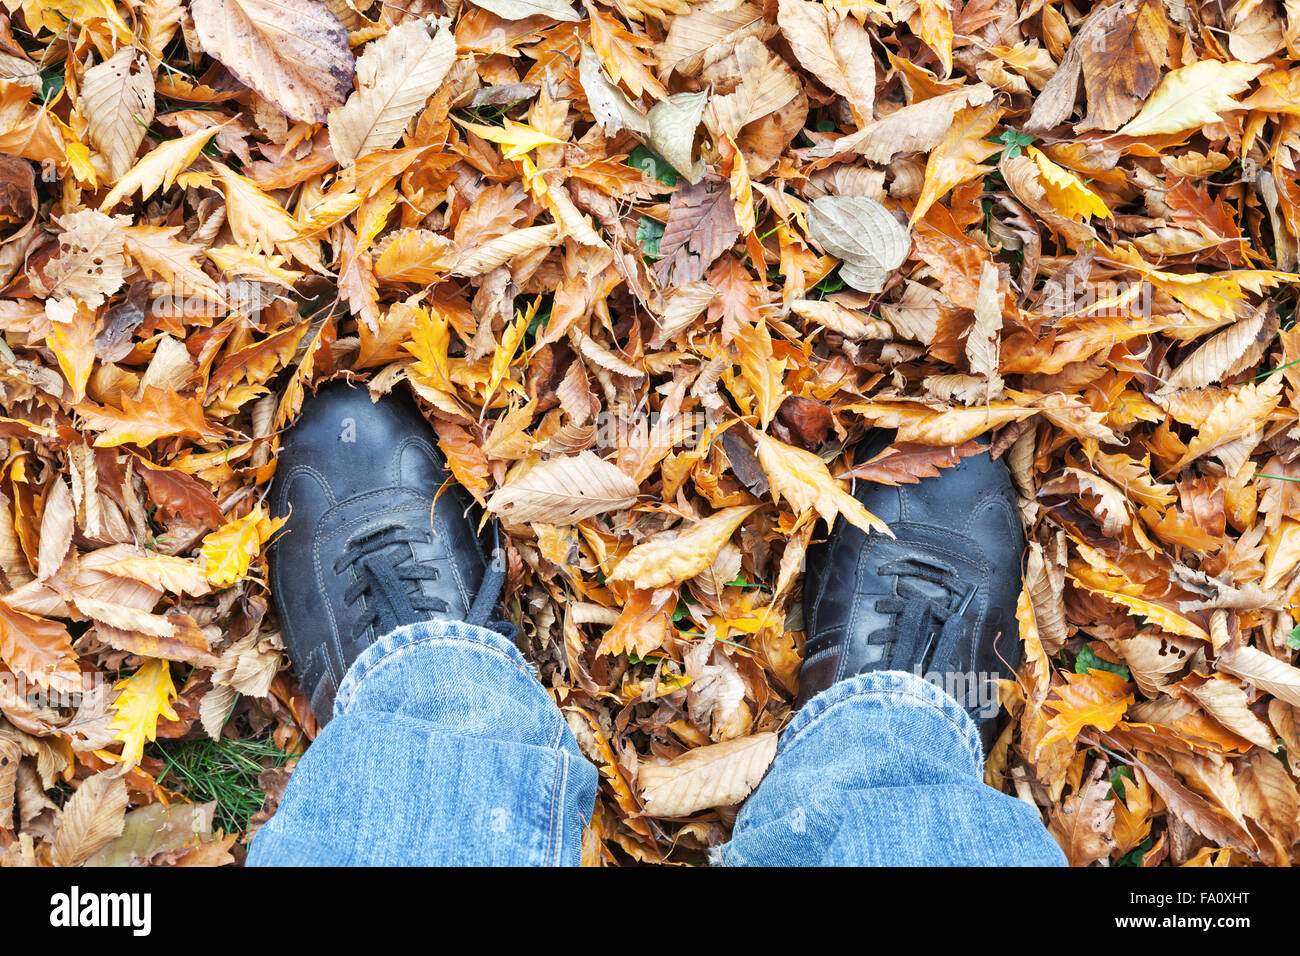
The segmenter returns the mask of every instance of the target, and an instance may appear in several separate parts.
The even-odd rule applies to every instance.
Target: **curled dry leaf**
[[[1300,706],[1300,669],[1268,655],[1254,647],[1240,646],[1233,649],[1226,649],[1220,654],[1216,664],[1219,668],[1254,685],[1259,689],[1293,706]],[[1271,743],[1262,745],[1271,748]]]
[[[156,740],[158,719],[177,720],[177,715],[172,705],[176,692],[167,661],[148,660],[133,674],[116,685],[119,694],[113,704],[115,715],[111,726],[123,743],[122,760],[128,764],[136,764],[142,759],[144,742]]]
[[[647,143],[691,184],[698,182],[704,171],[704,163],[693,161],[693,144],[707,100],[706,93],[676,93],[651,107],[647,115],[648,132]]]
[[[824,5],[806,0],[780,0],[777,17],[780,27],[802,65],[828,87],[845,98],[858,117],[865,120],[873,117],[875,100],[875,61],[868,32],[851,16],[836,13]]]
[[[650,135],[650,127],[647,118],[607,76],[594,51],[588,45],[583,44],[579,64],[579,79],[587,98],[588,104],[597,121],[606,132],[612,135],[625,128],[644,137]],[[694,131],[693,127],[690,132],[693,140]],[[686,161],[689,166],[689,154]]]
[[[754,512],[755,506],[726,508],[700,521],[688,530],[663,534],[632,549],[618,564],[608,579],[631,581],[635,587],[651,589],[684,581],[700,573],[710,566],[721,549],[744,519]]]
[[[1086,866],[1108,856],[1115,847],[1114,835],[1116,802],[1112,797],[1110,781],[1100,778],[1105,766],[1098,761],[1089,777],[1080,786],[1078,792],[1066,798],[1062,805],[1054,809],[1049,820],[1049,829],[1064,851],[1071,866]]]
[[[852,495],[843,490],[829,472],[824,462],[813,453],[787,445],[763,434],[758,440],[756,451],[758,460],[769,480],[775,499],[784,499],[802,516],[814,511],[831,525],[841,513],[847,521],[865,532],[877,531],[892,536],[887,526],[863,507]]]

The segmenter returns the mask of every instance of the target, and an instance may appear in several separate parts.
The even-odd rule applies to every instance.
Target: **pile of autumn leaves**
[[[1010,718],[988,757],[987,782],[1034,805],[1075,864],[1286,863],[1300,832],[1292,596],[1300,566],[1300,335],[1295,334],[1300,23],[1289,5],[1258,0],[1228,6],[1128,0],[1095,5],[937,0],[465,0],[365,7],[337,0],[31,0],[0,16],[0,425],[8,446],[0,486],[0,863],[221,863],[240,858],[248,833],[214,834],[212,804],[196,805],[160,757],[170,741],[262,735],[296,755],[317,731],[269,614],[263,556],[280,523],[261,505],[281,435],[317,383],[346,374],[377,394],[412,389],[434,425],[454,475],[507,530],[507,614],[603,783],[582,851],[585,863],[703,860],[770,764],[796,688],[802,653],[801,570],[808,547],[838,515],[874,534],[886,529],[846,492],[847,478],[896,484],[927,480],[968,454],[996,454],[1012,469],[1030,542],[1019,614],[1026,665],[1001,691]],[[852,448],[870,427],[897,429],[896,443],[875,460],[853,465]]]

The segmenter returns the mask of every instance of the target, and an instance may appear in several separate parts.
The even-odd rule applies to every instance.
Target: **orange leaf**
[[[1109,730],[1119,723],[1133,699],[1129,683],[1119,675],[1109,671],[1091,670],[1086,674],[1064,673],[1066,684],[1053,688],[1053,694],[1044,704],[1057,713],[1048,722],[1048,730],[1040,742],[1040,747],[1059,739],[1074,740],[1085,727],[1093,727],[1100,731]]]
[[[12,668],[22,672],[42,686],[65,692],[75,692],[81,689],[81,675],[67,629],[63,624],[19,612],[0,599],[0,661]]]

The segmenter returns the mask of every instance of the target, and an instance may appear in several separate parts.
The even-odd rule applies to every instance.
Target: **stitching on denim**
[[[449,641],[479,646],[501,657],[526,676],[532,678],[536,675],[492,642],[478,638],[454,633],[452,634],[428,635],[404,641],[397,646],[388,648],[377,660],[368,663],[363,671],[355,672],[355,663],[344,678],[344,685],[350,682],[351,686],[341,687],[341,691],[346,690],[346,694],[340,693],[338,700],[342,700],[345,708],[350,706],[354,694],[353,687],[357,686],[374,670],[389,659],[405,649],[436,641]],[[390,634],[370,647],[381,647]],[[458,624],[463,622],[450,622]]]
[[[793,735],[781,743],[791,747],[832,708],[855,697],[877,694],[890,694],[908,697],[926,705],[939,714],[952,725],[965,745],[978,771],[982,765],[982,747],[978,756],[972,751],[966,730],[961,721],[955,719],[945,704],[935,702],[911,690],[896,688],[864,688],[838,698],[825,704],[816,714],[812,715],[804,726],[796,729]]]
[[[556,769],[551,790],[550,804],[548,810],[548,821],[547,844],[544,857],[548,865],[553,865],[556,858],[555,854],[559,852],[557,845],[558,835],[556,821],[556,810],[558,802],[558,794],[561,789],[561,782],[564,772],[564,761],[562,755],[556,754]]]

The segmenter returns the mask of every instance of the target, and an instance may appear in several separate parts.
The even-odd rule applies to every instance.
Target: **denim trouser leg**
[[[250,865],[576,864],[596,795],[598,772],[582,755],[561,714],[511,640],[495,632],[463,623],[429,623],[400,628],[364,652],[345,677],[336,700],[335,716],[301,760],[274,816],[257,834],[250,855]],[[1030,806],[982,785],[980,743],[973,724],[955,700],[913,675],[886,671],[842,681],[813,699],[786,729],[775,763],[739,815],[732,841],[714,852],[716,861],[734,865],[847,864],[1060,864],[1064,858]]]
[[[510,638],[464,622],[430,622],[399,628],[362,653],[339,686],[334,717],[299,762],[274,817],[256,834],[249,858],[250,865],[574,865],[580,860],[582,830],[592,815],[599,773],[582,755],[562,715]]]
[[[1064,855],[1042,825],[1035,809],[982,783],[982,747],[973,721],[953,698],[915,675],[891,671],[869,673],[839,682],[812,699],[785,730],[774,763],[737,818],[731,841],[714,851],[715,862],[731,865],[1065,865]]]

